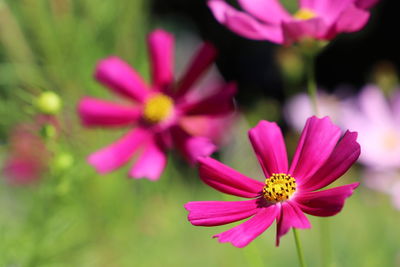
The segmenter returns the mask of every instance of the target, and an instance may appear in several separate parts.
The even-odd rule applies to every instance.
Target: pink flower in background
[[[167,163],[166,150],[176,148],[190,163],[195,163],[198,157],[208,156],[216,150],[216,144],[229,118],[234,110],[233,96],[237,90],[234,84],[214,84],[215,89],[213,93],[208,95],[200,94],[195,94],[194,85],[213,62],[217,53],[211,44],[206,43],[202,46],[195,56],[181,79],[174,81],[173,69],[174,39],[172,35],[162,30],[155,30],[148,36],[148,43],[151,66],[152,82],[150,86],[126,63],[116,57],[110,57],[101,61],[97,66],[95,77],[100,82],[116,93],[125,97],[131,103],[123,104],[118,104],[88,97],[83,98],[79,104],[79,114],[85,126],[101,126],[105,127],[128,126],[134,128],[116,142],[90,155],[88,161],[101,173],[106,173],[114,170],[125,164],[137,153],[138,158],[129,172],[130,176],[136,178],[146,177],[152,180],[158,179]]]
[[[344,101],[343,106],[343,110],[342,123],[345,127],[351,125],[359,132],[359,141],[364,150],[359,161],[367,167],[363,172],[363,181],[366,186],[374,190],[391,195],[393,205],[400,210],[400,176],[399,172],[400,168],[400,90],[395,91],[390,98],[386,98],[382,91],[377,86],[369,85],[362,89],[361,93],[357,96]]]
[[[3,166],[3,173],[10,183],[15,184],[27,184],[32,183],[40,179],[42,174],[47,168],[48,161],[50,157],[50,153],[47,149],[40,136],[39,135],[40,124],[44,118],[40,117],[36,120],[39,124],[29,123],[21,124],[14,128],[10,135],[9,147],[6,159]]]
[[[299,0],[299,9],[296,13],[291,14],[282,6],[278,0],[238,0],[243,11],[239,11],[232,7],[223,0],[209,0],[208,4],[217,20],[234,32],[246,38],[257,40],[266,40],[280,44],[290,44],[298,41],[304,38],[312,38],[320,40],[331,40],[338,34],[344,32],[354,32],[363,28],[367,22],[370,15],[368,9],[372,7],[377,1],[372,0],[343,0],[339,1],[325,0]]]
[[[284,107],[284,116],[289,125],[300,133],[306,120],[314,114],[312,103],[307,93],[301,93],[294,96],[288,100]],[[319,91],[317,95],[317,99],[318,115],[325,116],[329,116],[334,123],[339,123],[341,116],[341,103],[338,98],[334,95],[330,95],[323,91]]]
[[[316,191],[332,183],[346,172],[358,158],[360,153],[360,146],[356,141],[357,133],[347,131],[341,138],[341,130],[326,117],[322,119],[312,117],[307,120],[292,162],[289,168],[284,140],[280,128],[274,123],[262,121],[255,127],[249,131],[249,137],[264,173],[267,178],[264,183],[250,178],[211,158],[204,158],[199,161],[199,170],[201,179],[210,186],[221,192],[236,196],[251,199],[243,201],[209,201],[189,202],[184,207],[189,211],[188,220],[195,226],[214,226],[227,224],[251,217],[249,220],[215,236],[221,242],[229,242],[238,247],[244,247],[267,229],[276,219],[277,225],[277,236],[276,243],[278,247],[280,238],[293,227],[303,229],[312,227],[304,213],[319,216],[331,216],[336,214],[342,209],[345,199],[350,196],[359,183],[355,183],[320,191]]]
[[[387,100],[380,89],[374,85],[370,85],[365,87],[357,97],[351,98],[343,102],[341,124],[345,127],[351,127],[358,130],[359,136],[359,142],[363,148],[363,152],[360,158],[360,162],[371,168],[382,169],[396,169],[400,168],[400,91],[396,92],[391,99]]]

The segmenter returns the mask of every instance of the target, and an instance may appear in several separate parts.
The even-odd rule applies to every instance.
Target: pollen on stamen
[[[171,115],[173,108],[173,101],[169,96],[159,93],[149,98],[144,105],[143,116],[146,121],[150,123],[158,123],[166,119]]]
[[[273,203],[280,202],[287,200],[293,195],[296,190],[296,184],[295,180],[291,175],[282,173],[272,174],[272,176],[266,179],[264,188],[263,189],[263,195],[266,200]]]
[[[311,10],[306,8],[301,8],[303,9],[300,9],[294,14],[293,15],[294,18],[300,20],[309,20],[315,18],[317,16],[315,12]]]

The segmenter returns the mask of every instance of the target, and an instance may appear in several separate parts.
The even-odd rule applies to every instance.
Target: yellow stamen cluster
[[[306,8],[301,8],[303,9],[300,9],[294,14],[293,15],[294,18],[300,20],[307,20],[315,18],[317,16],[315,12],[311,10]]]
[[[393,130],[389,130],[391,131],[386,132],[383,137],[382,139],[384,148],[390,151],[392,150],[396,150],[399,147],[400,141],[395,131]]]
[[[264,198],[268,201],[273,203],[280,202],[287,200],[296,190],[296,184],[295,180],[292,176],[288,174],[281,173],[275,174],[275,172],[272,176],[266,179],[265,184],[263,191]]]
[[[150,123],[158,123],[166,119],[171,115],[173,108],[173,101],[170,97],[160,93],[149,98],[146,102],[144,106],[143,116],[146,121]]]

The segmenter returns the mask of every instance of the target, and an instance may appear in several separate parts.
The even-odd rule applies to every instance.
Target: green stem
[[[296,228],[291,228],[293,229],[293,233],[297,250],[298,257],[299,259],[299,263],[300,267],[306,267],[302,250],[301,244]]]
[[[313,113],[318,116],[317,95],[317,86],[315,74],[315,55],[306,55],[305,59],[306,63],[307,84],[308,93],[312,103]]]

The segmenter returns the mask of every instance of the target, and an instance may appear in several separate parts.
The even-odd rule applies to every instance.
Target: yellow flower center
[[[272,176],[266,179],[264,188],[263,189],[263,193],[264,197],[267,201],[275,203],[284,201],[289,199],[289,197],[293,195],[296,190],[296,184],[295,180],[292,176],[288,174],[281,173],[275,174],[275,172]]]
[[[383,144],[384,148],[390,151],[396,150],[398,147],[400,143],[400,142],[396,133],[394,130],[389,130],[384,136],[382,142],[383,140]]]
[[[171,115],[173,107],[173,101],[170,97],[160,93],[149,98],[146,102],[144,106],[143,116],[145,120],[151,123],[158,123],[166,119]]]
[[[301,8],[303,9],[300,9],[294,14],[293,15],[294,18],[300,20],[307,20],[315,18],[317,16],[315,12],[311,10],[306,8]]]

